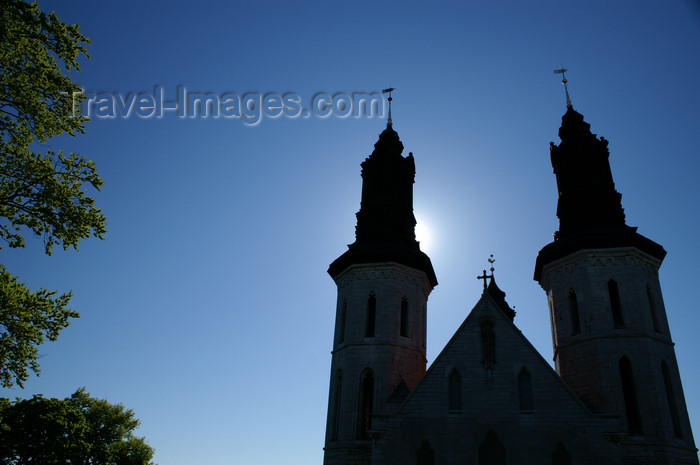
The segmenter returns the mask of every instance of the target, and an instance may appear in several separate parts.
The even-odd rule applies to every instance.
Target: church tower
[[[415,237],[415,220],[412,201],[415,166],[412,154],[402,157],[403,145],[389,120],[372,153],[361,165],[363,182],[360,210],[357,214],[356,239],[346,252],[331,264],[328,271],[338,288],[324,459],[324,465],[370,465],[373,430],[372,425],[374,416],[392,413],[426,372],[426,306],[428,297],[437,282],[429,257],[421,251]]]
[[[554,240],[540,251],[537,258],[534,277],[547,293],[552,327],[555,368],[562,378],[593,412],[619,416],[619,430],[607,432],[610,440],[619,441],[624,464],[698,464],[697,456],[659,281],[658,271],[666,252],[660,245],[637,233],[636,228],[626,225],[620,194],[615,189],[609,163],[608,142],[603,137],[597,138],[583,118],[570,104],[567,93],[567,109],[559,129],[560,145],[550,144],[551,161],[557,181],[559,230],[554,234]]]

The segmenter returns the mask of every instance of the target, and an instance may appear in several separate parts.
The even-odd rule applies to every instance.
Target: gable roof
[[[486,391],[512,390],[512,381],[520,367],[526,367],[537,379],[535,384],[540,386],[544,383],[548,385],[547,391],[559,391],[557,403],[568,400],[570,407],[588,415],[595,416],[562,379],[515,325],[512,320],[515,313],[505,301],[505,293],[498,288],[493,280],[473,308],[426,372],[424,376],[398,407],[395,413],[400,414],[412,405],[431,397],[435,398],[436,392],[430,393],[438,386],[444,386],[448,371],[455,366],[467,377],[469,394],[482,393]],[[485,383],[475,382],[478,377],[473,375],[486,371],[483,352],[480,319],[485,318],[492,318],[495,338],[495,358],[493,368],[494,384],[491,390]],[[447,411],[445,407],[436,411]]]

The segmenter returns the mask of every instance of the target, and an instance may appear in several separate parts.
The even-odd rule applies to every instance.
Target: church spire
[[[598,138],[590,130],[590,125],[584,121],[583,116],[569,106],[562,120],[562,124],[559,130],[560,144],[550,143],[551,162],[556,178],[559,195],[557,212],[560,222],[560,227],[557,235],[561,237],[592,229],[626,228],[625,217],[621,202],[621,194],[616,191],[609,163],[608,141],[602,137]]]
[[[405,157],[402,154],[404,147],[390,121],[385,130],[381,133],[372,153],[361,165],[363,182],[360,210],[357,214],[356,239],[347,252],[331,264],[328,272],[334,277],[348,266],[357,263],[375,263],[385,261],[394,261],[424,271],[433,286],[438,285],[429,257],[420,250],[415,234],[416,219],[413,213],[413,186],[415,175],[415,165],[412,152]]]
[[[535,279],[539,281],[543,265],[579,250],[590,248],[635,247],[662,261],[667,252],[661,246],[637,233],[635,227],[627,226],[621,202],[622,195],[616,191],[609,162],[608,140],[591,133],[589,124],[585,122],[583,116],[569,106],[563,116],[559,134],[561,141],[559,146],[550,141],[550,156],[558,190],[557,216],[559,220],[559,230],[554,233],[554,241],[543,248],[538,255],[535,270]]]

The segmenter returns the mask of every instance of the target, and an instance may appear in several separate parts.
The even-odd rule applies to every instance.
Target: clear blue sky
[[[495,254],[497,281],[518,313],[515,322],[548,361],[553,357],[545,294],[532,278],[536,254],[557,229],[555,180],[549,160],[549,142],[555,140],[565,106],[562,85],[551,70],[565,65],[573,104],[597,134],[610,139],[611,167],[629,222],[669,251],[659,274],[696,440],[700,432],[700,357],[698,295],[700,168],[700,3],[687,1],[388,2],[340,0],[320,2],[204,2],[42,1],[43,10],[54,9],[64,22],[77,23],[93,43],[77,82],[91,92],[149,92],[158,84],[172,97],[178,84],[199,92],[295,92],[307,102],[317,92],[375,91],[394,85],[394,127],[416,160],[415,210],[421,224],[431,231],[424,241],[440,282],[429,299],[428,358],[431,362],[479,298],[481,284],[475,278]],[[40,347],[42,376],[0,395],[27,397],[34,393],[63,397],[84,385],[90,393],[133,408],[160,465],[306,465],[322,463],[336,289],[325,269],[352,242],[361,189],[360,164],[370,153],[386,121],[376,118],[277,118],[249,128],[236,120],[166,117],[159,119],[93,119],[83,136],[51,140],[50,148],[77,151],[94,160],[106,184],[95,199],[109,219],[107,239],[83,242],[78,253],[57,251],[47,258],[39,240],[29,241],[26,250],[2,250],[2,262],[30,286],[74,291],[73,305],[82,315],[54,342]]]

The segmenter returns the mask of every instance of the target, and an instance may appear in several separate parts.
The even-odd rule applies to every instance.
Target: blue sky
[[[63,22],[78,23],[93,45],[76,79],[88,92],[150,92],[157,84],[173,97],[179,84],[198,92],[296,92],[307,105],[316,92],[371,92],[394,86],[393,126],[416,159],[415,213],[430,235],[421,239],[440,280],[428,304],[428,359],[430,364],[479,298],[482,285],[475,278],[495,254],[497,281],[518,313],[515,322],[548,361],[553,357],[545,294],[532,279],[535,257],[557,228],[555,180],[549,160],[549,141],[555,141],[565,107],[562,85],[552,70],[565,65],[573,104],[597,134],[609,139],[613,174],[629,223],[669,251],[659,273],[692,423],[700,426],[700,365],[698,271],[700,104],[700,5],[696,2],[571,1],[503,2],[199,2],[42,1],[43,10],[55,10]],[[37,393],[64,398],[82,385],[93,395],[132,407],[160,465],[305,465],[322,462],[336,291],[326,267],[352,243],[361,187],[360,164],[370,153],[386,121],[378,118],[268,118],[252,128],[235,119],[180,118],[171,113],[162,118],[92,119],[85,135],[52,139],[48,148],[78,152],[95,161],[106,185],[94,196],[108,218],[107,239],[84,241],[78,253],[57,251],[47,258],[38,239],[23,250],[2,249],[4,265],[32,287],[74,291],[73,307],[82,314],[55,342],[40,347],[42,374],[19,389],[3,390],[1,395],[27,397]]]

